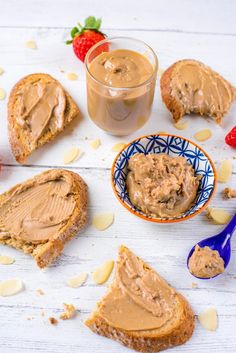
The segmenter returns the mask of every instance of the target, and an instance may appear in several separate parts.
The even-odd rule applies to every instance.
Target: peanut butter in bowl
[[[152,153],[146,155],[142,153],[136,153],[129,159],[128,166],[129,171],[126,182],[128,194],[131,202],[135,207],[151,217],[168,218],[178,217],[189,209],[192,205],[197,195],[200,180],[200,176],[195,176],[194,170],[184,157],[173,157],[163,153],[158,154]]]

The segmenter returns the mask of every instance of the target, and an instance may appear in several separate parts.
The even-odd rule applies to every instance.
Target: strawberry
[[[229,145],[233,147],[236,147],[236,126],[234,126],[231,131],[227,134],[225,138],[225,142]]]
[[[79,24],[78,23],[78,27],[74,27],[71,31],[71,35],[72,39],[67,41],[66,44],[72,44],[75,55],[83,62],[88,51],[92,46],[105,38],[105,34],[103,34],[100,30],[101,23],[101,19],[97,19],[93,16],[89,16],[85,21],[84,27]],[[104,44],[99,48],[99,52],[96,51],[96,55],[97,55],[104,51],[108,51],[108,44]]]

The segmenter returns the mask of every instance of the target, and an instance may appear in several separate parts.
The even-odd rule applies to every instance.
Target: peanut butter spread
[[[96,57],[89,66],[89,70],[93,77],[102,83],[112,87],[120,88],[131,87],[136,86],[143,83],[149,79],[153,73],[153,68],[151,64],[147,58],[137,52],[130,50],[123,49],[125,50],[118,49],[110,52],[104,52]]]
[[[236,91],[234,87],[220,75],[202,63],[194,60],[182,60],[175,65],[171,78],[171,93],[176,99],[181,101],[185,111],[188,114],[192,112],[215,117],[218,122],[220,122],[222,117],[227,113],[233,100],[236,98]]]
[[[99,305],[99,315],[103,317],[109,325],[126,330],[136,330],[136,331],[157,329],[162,327],[175,317],[178,300],[176,291],[168,285],[166,281],[155,272],[146,266],[141,259],[140,259],[127,249],[124,251],[120,252],[118,261],[116,267],[115,279],[111,287],[109,292]]]
[[[30,133],[31,139],[33,144],[37,145],[37,142],[48,129],[52,132],[63,129],[64,121],[64,114],[66,106],[66,97],[63,88],[56,82],[47,82],[39,79],[36,81],[23,84],[18,94],[17,115],[17,123],[24,129]]]
[[[73,197],[71,181],[66,175],[61,175],[59,171],[54,170],[48,175],[38,180],[33,179],[27,183],[16,186],[9,194],[4,203],[0,209],[0,238],[9,235],[17,239],[33,243],[47,242],[53,235],[58,233],[71,215],[77,203]]]
[[[167,218],[179,216],[190,208],[196,197],[199,184],[199,176],[195,177],[193,168],[184,157],[172,157],[166,154],[150,154],[146,155],[141,153],[135,153],[130,159],[128,165],[129,170],[126,181],[129,198],[133,205],[148,215],[155,217]]]
[[[119,135],[127,135],[142,127],[146,122],[150,115],[153,100],[156,78],[156,70],[145,56],[131,50],[119,50],[121,49],[108,52],[104,52],[93,59],[88,68],[87,81],[87,98],[89,115],[94,122],[102,129],[112,134]]]
[[[223,273],[224,269],[224,261],[220,256],[219,252],[216,250],[212,250],[210,247],[206,246],[202,248],[199,247],[199,245],[196,245],[195,249],[192,255],[189,260],[189,264],[188,262],[190,272],[197,277],[206,278],[210,278],[215,276],[221,273]]]

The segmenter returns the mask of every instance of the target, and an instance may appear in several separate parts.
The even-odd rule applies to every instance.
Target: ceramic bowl
[[[112,168],[112,184],[114,192],[120,202],[128,211],[141,218],[148,221],[160,223],[169,223],[183,221],[195,216],[204,210],[210,201],[215,191],[216,185],[216,173],[214,165],[212,161],[205,151],[199,146],[193,142],[183,137],[169,134],[160,134],[156,135],[148,135],[135,139],[124,147],[115,158]],[[142,153],[146,154],[151,153],[165,153],[174,157],[180,156],[185,157],[192,166],[195,171],[195,175],[202,175],[196,199],[191,208],[180,216],[173,218],[154,218],[147,215],[133,206],[129,199],[126,186],[126,179],[128,171],[128,162],[131,156],[136,153]]]

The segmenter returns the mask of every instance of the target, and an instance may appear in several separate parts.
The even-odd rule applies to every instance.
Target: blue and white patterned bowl
[[[147,135],[136,139],[124,147],[124,148],[117,156],[114,161],[112,168],[112,184],[115,194],[122,205],[132,213],[139,217],[152,222],[162,223],[164,222],[169,223],[181,221],[191,218],[204,210],[207,206],[215,191],[216,185],[216,172],[213,162],[203,149],[191,141],[183,137],[167,134],[159,134],[157,135]],[[128,162],[131,156],[136,153],[142,153],[146,154],[151,153],[165,153],[174,157],[181,156],[185,157],[195,170],[195,175],[202,175],[195,203],[193,205],[187,212],[175,218],[153,218],[145,214],[133,206],[128,197],[126,186],[126,179],[128,171]]]

